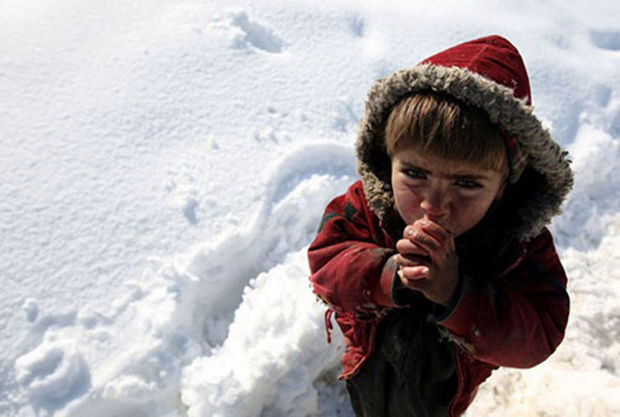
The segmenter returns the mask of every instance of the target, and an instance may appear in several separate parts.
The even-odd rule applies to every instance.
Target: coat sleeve
[[[368,208],[360,181],[350,187],[347,193],[334,199],[325,210],[319,231],[309,249],[308,253],[313,291],[334,310],[340,313],[346,312],[353,313],[360,317],[366,315],[375,316],[387,307],[394,306],[391,296],[391,290],[397,266],[393,257],[396,252],[389,240],[380,227],[375,215]]]
[[[447,335],[477,359],[498,366],[507,366],[521,368],[531,367],[541,362],[551,355],[562,340],[567,322],[569,309],[569,299],[566,289],[566,275],[555,250],[550,233],[546,229],[536,238],[527,244],[525,254],[522,260],[494,281],[478,280],[464,276],[460,297],[454,308],[447,317],[437,320],[440,326],[447,330]]]

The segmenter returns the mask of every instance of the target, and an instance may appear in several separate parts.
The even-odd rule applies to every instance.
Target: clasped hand
[[[450,231],[425,217],[416,221],[412,224],[405,227],[403,238],[397,242],[396,248],[398,252],[395,259],[399,266],[398,275],[403,285],[412,290],[421,292],[426,298],[433,302],[444,306],[448,306],[454,294],[458,280],[458,257],[455,250],[454,236]]]

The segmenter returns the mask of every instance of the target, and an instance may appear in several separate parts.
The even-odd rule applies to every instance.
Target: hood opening
[[[573,185],[573,176],[565,153],[534,114],[530,105],[529,84],[520,55],[511,44],[499,37],[493,36],[458,45],[432,57],[409,69],[401,70],[375,82],[369,92],[356,143],[359,173],[362,179],[367,200],[374,213],[382,220],[393,212],[393,198],[390,174],[391,164],[385,148],[384,139],[385,124],[388,116],[395,103],[407,96],[428,90],[446,94],[485,111],[492,122],[501,126],[527,157],[527,165],[520,179],[505,190],[504,196],[513,199],[510,213],[518,218],[516,235],[519,240],[526,241],[538,235],[555,214],[559,214],[561,203]],[[475,59],[463,60],[461,55],[476,52]],[[458,57],[456,64],[451,66],[451,57]],[[515,91],[525,96],[516,98]]]

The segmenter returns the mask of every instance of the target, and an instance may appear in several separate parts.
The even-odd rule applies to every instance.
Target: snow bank
[[[43,332],[42,340],[34,349],[18,358],[14,365],[21,394],[14,400],[28,404],[35,410],[69,416],[109,416],[110,411],[158,416],[187,408],[188,415],[259,415],[269,409],[275,415],[308,415],[317,410],[320,381],[332,374],[343,343],[324,344],[323,307],[314,297],[309,287],[305,250],[320,220],[321,210],[307,210],[307,206],[324,207],[332,196],[343,192],[353,180],[354,162],[352,147],[332,144],[302,146],[285,155],[272,170],[263,205],[246,227],[236,228],[166,263],[159,270],[147,272],[143,280],[129,282],[123,291],[126,295],[104,310],[83,309],[53,326],[51,316],[41,313],[32,298],[24,306],[33,321],[32,331]]]
[[[188,406],[188,416],[241,416],[280,415],[303,416],[315,414],[318,402],[318,393],[313,384],[327,366],[337,363],[339,352],[332,347],[329,351],[317,336],[323,333],[323,309],[309,293],[307,279],[309,269],[298,267],[306,263],[305,250],[301,250],[283,263],[253,279],[245,289],[242,303],[236,312],[225,342],[209,356],[196,358],[184,371],[181,393],[183,402]]]

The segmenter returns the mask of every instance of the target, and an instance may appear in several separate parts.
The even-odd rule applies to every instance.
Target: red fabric
[[[518,50],[507,39],[494,35],[466,42],[447,49],[422,61],[421,64],[432,64],[447,67],[457,66],[481,75],[513,90],[513,95],[519,99],[525,99],[527,104],[531,105],[531,95],[529,81],[526,69]]]
[[[450,407],[450,415],[455,416],[463,412],[472,400],[477,388],[498,366],[531,367],[547,358],[562,340],[568,316],[568,297],[565,291],[566,276],[555,251],[550,234],[545,230],[539,237],[523,247],[523,256],[507,265],[503,274],[492,281],[479,282],[465,276],[461,297],[451,314],[438,324],[441,332],[453,341],[457,359],[458,391]],[[377,218],[369,209],[363,191],[362,184],[359,180],[349,188],[346,194],[336,198],[327,207],[320,230],[308,251],[313,291],[336,312],[336,320],[345,337],[346,349],[342,359],[343,367],[341,378],[348,378],[355,374],[372,351],[377,324],[389,309],[395,307],[391,297],[391,287],[396,267],[391,256],[395,253],[395,243],[381,227]]]

